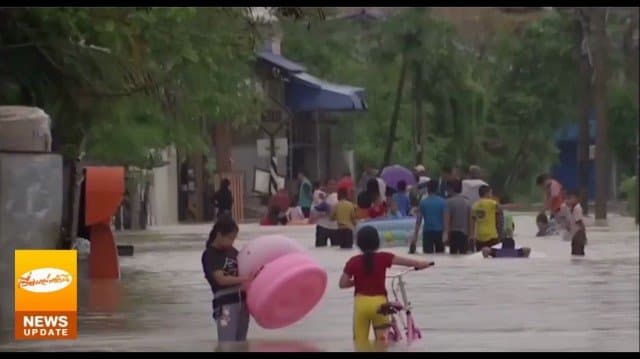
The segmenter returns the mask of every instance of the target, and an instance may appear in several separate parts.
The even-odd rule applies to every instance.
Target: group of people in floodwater
[[[371,166],[367,165],[356,187],[349,172],[341,178],[312,183],[303,172],[298,173],[299,187],[297,194],[291,197],[286,189],[282,189],[270,198],[267,212],[260,222],[261,225],[316,224],[316,246],[321,247],[329,244],[346,248],[353,248],[353,230],[358,222],[387,218],[392,219],[415,217],[416,223],[409,251],[415,254],[417,239],[422,238],[422,253],[443,253],[448,245],[450,254],[466,254],[481,250],[485,256],[528,256],[530,248],[515,248],[513,237],[515,225],[508,210],[515,207],[505,193],[497,197],[483,178],[482,170],[477,166],[470,166],[465,176],[461,176],[457,168],[443,166],[437,179],[428,178],[424,165],[414,166],[416,185],[412,186],[400,180],[395,188],[388,187]],[[537,216],[538,236],[560,235],[566,240],[571,241],[571,255],[583,255],[586,242],[586,231],[583,221],[583,213],[578,194],[573,191],[565,192],[562,185],[546,173],[536,178],[536,183],[544,192],[544,210]],[[223,179],[213,199],[219,214],[230,213],[233,202],[228,179]],[[501,242],[504,253],[491,248]],[[423,230],[420,237],[419,227]]]
[[[413,168],[417,185],[411,186],[400,180],[395,188],[389,187],[377,175],[377,171],[368,165],[356,187],[349,173],[338,180],[329,179],[324,183],[317,182],[313,183],[301,172],[298,176],[300,183],[298,193],[292,200],[284,188],[271,198],[268,211],[261,221],[262,225],[316,224],[316,246],[320,247],[329,244],[350,249],[353,245],[353,231],[359,221],[416,217],[416,223],[409,251],[415,254],[417,241],[421,238],[423,253],[444,253],[447,246],[450,254],[466,254],[481,250],[486,257],[511,256],[528,257],[530,248],[516,248],[513,236],[515,225],[508,210],[516,207],[505,193],[497,197],[483,179],[482,170],[477,166],[470,166],[465,176],[461,176],[457,168],[443,166],[437,179],[430,179],[423,164]],[[537,177],[537,184],[545,194],[545,208],[537,217],[539,236],[553,235],[562,232],[564,238],[572,241],[572,255],[583,255],[586,237],[578,195],[574,192],[565,192],[559,182],[544,174]],[[494,245],[502,243],[502,249],[493,249]],[[424,230],[419,233],[420,226]]]
[[[358,221],[369,221],[381,218],[402,218],[415,215],[416,221],[409,252],[415,254],[419,231],[422,226],[422,253],[443,253],[448,244],[450,254],[464,254],[480,250],[485,257],[529,257],[530,248],[516,248],[513,236],[515,226],[512,217],[504,211],[513,207],[504,195],[500,198],[495,197],[490,186],[481,178],[480,167],[471,166],[465,179],[459,178],[454,171],[444,168],[438,179],[428,179],[424,166],[419,165],[414,168],[417,185],[410,187],[400,181],[396,188],[389,188],[376,175],[375,169],[367,168],[357,188],[348,174],[338,181],[330,180],[323,185],[311,183],[303,173],[299,173],[300,185],[297,201],[290,201],[285,190],[271,197],[269,212],[262,221],[263,225],[316,223],[316,246],[334,245],[343,248],[353,248],[353,231]],[[250,321],[244,288],[254,278],[238,276],[238,250],[233,247],[239,228],[229,213],[233,200],[222,185],[216,204],[222,211],[210,233],[202,257],[202,268],[213,293],[212,310],[220,341],[245,341]],[[379,251],[381,243],[378,231],[372,226],[365,224],[355,235],[357,247],[363,252],[352,257],[345,264],[338,286],[343,289],[354,288],[353,336],[356,343],[368,341],[370,327],[374,329],[376,341],[386,342],[390,317],[381,310],[388,302],[385,280],[387,269],[394,265],[425,269],[435,264],[425,260]],[[540,236],[549,235],[561,229],[564,238],[571,241],[571,253],[582,257],[587,240],[581,207],[576,192],[565,193],[561,184],[546,174],[542,174],[535,181],[545,193],[545,210],[537,218]],[[493,247],[501,242],[501,248]]]

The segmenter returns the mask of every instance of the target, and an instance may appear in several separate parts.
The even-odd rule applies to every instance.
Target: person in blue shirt
[[[313,201],[313,188],[311,183],[303,171],[298,172],[298,177],[300,184],[298,195],[298,206],[301,208],[305,218],[309,218],[311,206]]]
[[[423,237],[423,253],[444,253],[444,237],[448,232],[448,222],[449,224],[446,202],[442,197],[437,194],[438,188],[438,181],[432,180],[427,183],[427,191],[428,195],[419,202],[419,212],[417,216],[414,234],[410,247],[410,253],[415,253],[418,233],[424,218]]]
[[[388,213],[387,214],[387,218],[390,219],[401,219],[405,217],[399,212],[398,205],[395,201],[391,201]]]
[[[397,205],[398,211],[402,216],[409,216],[410,208],[411,207],[409,197],[407,193],[407,182],[400,180],[397,185],[397,192],[393,194],[392,198],[396,205]]]

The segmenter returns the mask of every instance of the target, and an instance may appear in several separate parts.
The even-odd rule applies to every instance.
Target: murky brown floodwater
[[[423,339],[408,347],[402,342],[387,350],[397,351],[639,351],[639,277],[638,232],[590,231],[586,259],[571,259],[569,244],[556,237],[536,239],[532,216],[516,217],[518,244],[533,247],[532,258],[483,260],[478,254],[464,257],[435,256],[436,267],[407,276],[409,296],[414,305],[415,322],[423,331]],[[216,351],[216,336],[210,313],[210,290],[203,277],[200,266],[200,257],[208,226],[173,227],[164,234],[120,236],[119,242],[135,244],[135,256],[121,258],[122,278],[121,283],[81,283],[79,337],[77,341],[53,342],[2,342],[0,350],[115,351]],[[300,323],[280,330],[265,330],[252,323],[249,333],[249,343],[234,346],[228,350],[273,351],[352,351],[351,332],[352,291],[338,289],[337,281],[346,259],[357,252],[329,248],[313,249],[314,227],[272,228],[266,230],[253,225],[241,226],[239,248],[244,240],[269,232],[282,232],[301,241],[318,261],[325,265],[329,275],[329,287],[321,304]],[[403,253],[407,249],[397,248],[394,252]]]

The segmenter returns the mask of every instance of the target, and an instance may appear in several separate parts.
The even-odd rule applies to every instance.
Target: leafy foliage
[[[110,163],[146,166],[150,150],[162,148],[172,143],[185,151],[203,151],[210,138],[206,130],[216,121],[231,121],[238,127],[258,120],[262,102],[253,83],[253,49],[261,34],[247,7],[231,8],[0,8],[0,56],[4,59],[0,63],[1,98],[7,103],[39,106],[50,114],[53,120],[54,147],[72,158],[85,149],[79,147],[85,137],[87,141],[86,151],[90,157]],[[274,8],[274,15],[306,19],[316,16],[310,10],[297,8]]]
[[[635,134],[637,134],[638,128],[638,113],[637,99],[634,99],[634,93],[629,87],[638,85],[636,84],[630,84],[614,83],[609,94],[608,106],[608,116],[610,147],[613,154],[618,160],[622,171],[622,175],[628,176],[634,173],[634,167],[636,165],[636,155],[637,151]]]
[[[456,164],[465,168],[470,164],[480,164],[491,176],[492,182],[498,189],[525,190],[529,188],[531,176],[551,164],[556,153],[552,134],[569,120],[575,119],[576,102],[573,78],[578,75],[573,54],[576,45],[570,30],[571,20],[558,13],[547,15],[523,30],[521,34],[509,34],[494,40],[485,56],[461,45],[453,28],[446,22],[432,18],[427,9],[411,9],[386,20],[365,26],[342,20],[332,20],[306,31],[298,24],[288,24],[285,28],[283,51],[286,55],[304,63],[313,71],[332,80],[366,87],[369,109],[366,114],[349,115],[338,132],[343,140],[352,142],[360,163],[378,163],[389,128],[389,122],[400,65],[400,55],[404,50],[413,66],[422,66],[420,79],[414,71],[405,91],[412,91],[416,83],[422,86],[426,166],[433,170],[444,164]],[[403,98],[396,144],[393,153],[393,162],[413,167],[414,106],[415,94]]]

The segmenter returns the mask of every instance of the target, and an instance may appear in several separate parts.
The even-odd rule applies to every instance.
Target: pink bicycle
[[[401,330],[397,322],[400,322],[404,329],[408,344],[422,337],[421,331],[415,324],[411,312],[412,308],[411,303],[408,299],[405,288],[405,282],[402,277],[407,273],[417,270],[414,268],[410,268],[397,274],[391,275],[386,277],[391,279],[391,289],[395,301],[387,303],[380,308],[379,313],[391,316],[391,321],[387,336],[390,341],[398,342],[403,339]],[[398,292],[401,298],[401,302],[399,301]]]

